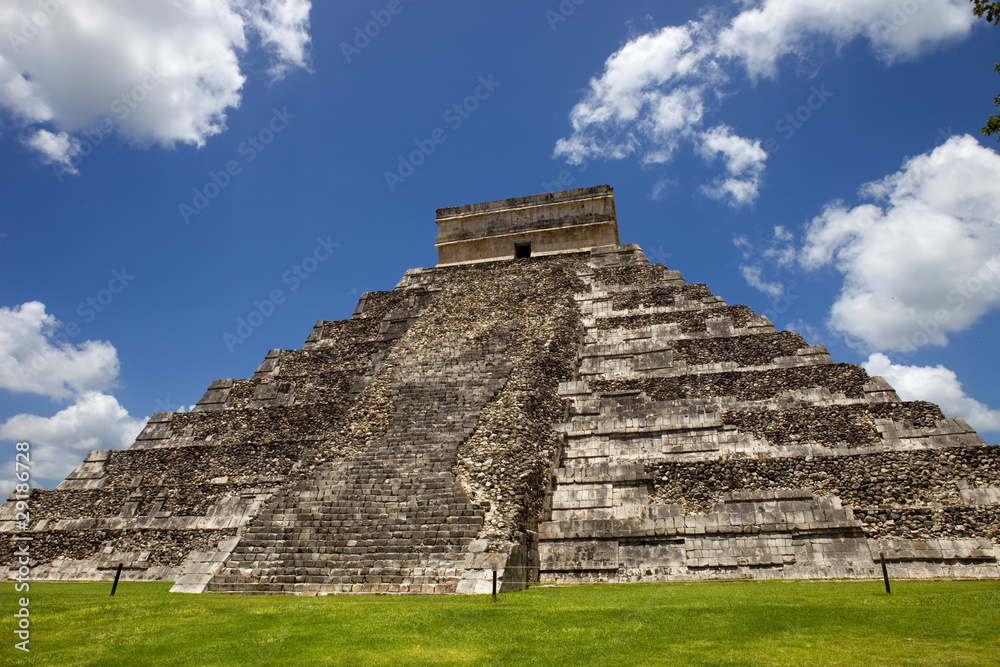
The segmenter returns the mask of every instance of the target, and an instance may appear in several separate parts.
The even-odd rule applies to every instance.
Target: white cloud
[[[718,37],[718,54],[741,61],[751,77],[775,76],[778,59],[786,55],[805,56],[817,47],[817,42],[828,41],[840,46],[858,37],[867,38],[881,58],[890,61],[911,58],[935,44],[967,35],[975,19],[965,0],[839,0],[835,2],[819,0],[766,0],[762,2],[749,2],[751,6],[739,14]]]
[[[681,138],[690,135],[704,115],[702,92],[711,75],[705,68],[706,55],[695,47],[704,40],[700,24],[690,23],[684,26],[668,26],[656,32],[636,37],[607,59],[603,74],[591,79],[589,91],[570,113],[574,134],[557,142],[554,154],[565,157],[571,164],[578,164],[590,157],[621,159],[639,151],[643,140],[648,144],[641,159],[648,163],[668,163]]]
[[[132,418],[113,396],[98,392],[87,392],[80,395],[74,403],[50,417],[22,414],[11,417],[0,427],[0,439],[22,441],[28,441],[35,447],[58,448],[72,457],[72,468],[79,463],[81,453],[93,449],[122,449],[131,445],[145,424],[145,419]],[[37,474],[43,477],[57,477],[40,469]]]
[[[723,159],[727,173],[737,176],[755,172],[762,168],[768,154],[761,147],[759,141],[754,142],[732,134],[732,128],[725,124],[721,124],[705,132],[700,135],[701,142],[697,149],[700,155],[710,162],[717,156],[721,155]]]
[[[767,246],[761,249],[745,235],[736,236],[732,242],[741,251],[742,259],[749,263],[739,266],[741,274],[750,286],[775,298],[782,297],[786,292],[784,285],[779,281],[766,281],[763,277],[764,271],[763,264],[770,264],[780,268],[787,268],[794,265],[798,257],[798,249],[794,242],[794,235],[782,226],[774,226],[773,237],[767,241]]]
[[[783,226],[774,226],[774,236],[776,240],[783,241],[790,241],[794,239],[794,235],[790,232]]]
[[[756,200],[759,194],[759,182],[755,179],[745,179],[720,177],[713,180],[712,184],[705,184],[701,186],[700,191],[711,199],[727,203],[734,208],[739,208]]]
[[[963,417],[976,431],[1000,431],[1000,410],[995,410],[966,395],[955,373],[942,365],[932,366],[914,366],[893,364],[885,354],[875,353],[862,365],[870,375],[883,376],[896,390],[902,400],[922,400],[938,404],[947,417]]]
[[[701,56],[692,50],[694,26],[667,27],[657,32],[638,36],[606,60],[604,74],[591,80],[591,92],[572,111],[571,118],[575,126],[581,127],[610,120],[633,121],[651,101],[657,109],[664,96],[655,90],[657,86],[678,80],[697,71]],[[677,103],[682,99],[683,95],[674,97]]]
[[[280,78],[292,67],[307,68],[310,23],[309,14],[311,7],[311,0],[261,0],[259,4],[246,1],[243,4],[245,14],[249,17],[264,46],[276,55],[269,71],[274,78]]]
[[[744,266],[740,267],[741,274],[750,286],[774,298],[778,298],[784,294],[785,288],[781,282],[768,282],[763,280],[761,276],[762,272],[761,268],[756,266]]]
[[[0,425],[0,440],[31,442],[32,478],[62,479],[80,463],[82,453],[91,449],[121,449],[130,446],[146,421],[131,417],[115,398],[103,391],[116,383],[119,367],[117,352],[109,342],[85,341],[78,345],[59,341],[60,324],[40,302],[28,302],[12,308],[0,307],[0,389],[18,392],[42,394],[55,399],[68,399],[73,402],[50,417],[27,414],[14,415]],[[13,474],[9,474],[0,481],[0,492],[9,492],[12,487]],[[0,471],[13,472],[8,462]]]
[[[159,144],[168,147],[181,143],[202,146],[207,138],[224,130],[227,110],[238,107],[245,78],[239,62],[251,45],[248,34],[257,35],[260,46],[271,55],[270,75],[280,77],[289,68],[306,66],[309,37],[309,0],[186,0],[182,2],[139,3],[128,0],[76,0],[64,3],[52,2],[47,14],[35,0],[8,0],[0,13],[0,63],[0,104],[20,121],[29,138],[24,141],[41,153],[43,160],[61,165],[74,159],[73,141],[86,143],[89,136],[116,131],[123,139],[139,145]],[[54,128],[55,132],[38,126],[43,123]]]
[[[97,392],[88,392],[78,397],[75,403],[47,418],[34,415],[22,414],[13,416],[0,426],[0,440],[26,441],[31,444],[31,479],[37,484],[41,479],[62,480],[80,464],[86,452],[92,449],[125,449],[131,445],[144,426],[146,419],[132,418],[113,396]],[[6,497],[14,487],[13,464],[9,462],[0,468],[5,474],[0,486],[0,492]]]
[[[603,73],[591,79],[588,90],[570,112],[573,134],[557,141],[554,154],[576,165],[590,158],[621,159],[637,156],[643,164],[669,164],[680,146],[687,143],[699,152],[719,138],[712,136],[722,125],[706,132],[700,129],[708,112],[704,99],[725,100],[725,87],[732,76],[775,76],[782,56],[804,57],[823,45],[839,46],[860,36],[868,40],[879,57],[888,62],[913,57],[942,42],[967,36],[975,19],[964,0],[913,0],[907,4],[894,0],[741,0],[742,11],[727,23],[711,15],[680,26],[670,26],[633,38],[606,60]],[[703,194],[738,207],[756,200],[766,157],[758,143],[738,136],[728,127],[724,136],[733,168],[744,164],[757,168],[754,174],[735,175],[729,172],[702,188]]]
[[[761,146],[759,141],[751,141],[733,134],[731,126],[722,124],[700,134],[696,150],[709,164],[721,154],[727,176],[716,179],[713,184],[703,186],[702,191],[711,198],[726,202],[736,208],[753,202],[759,194],[760,180],[768,154]]]
[[[898,172],[862,187],[862,195],[878,202],[849,209],[840,202],[833,202],[809,225],[800,254],[800,264],[809,271],[830,265],[844,275],[843,288],[831,310],[829,326],[839,333],[859,339],[873,349],[911,351],[925,344],[946,345],[948,334],[970,328],[983,314],[1000,305],[1000,188],[1000,156],[968,135],[953,137],[930,153],[907,159]]]
[[[115,348],[109,343],[102,341],[86,341],[78,345],[58,341],[59,324],[53,316],[45,312],[45,305],[39,302],[28,302],[12,308],[0,307],[0,388],[16,392],[35,393],[62,400],[82,392],[107,389],[112,386],[118,374],[119,364]]]
[[[23,141],[26,145],[39,153],[44,164],[59,164],[66,173],[79,173],[73,164],[73,160],[80,151],[80,142],[65,132],[55,134],[44,129],[40,129]]]

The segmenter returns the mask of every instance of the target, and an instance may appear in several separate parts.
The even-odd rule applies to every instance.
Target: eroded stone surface
[[[931,403],[901,401],[889,385],[854,365],[834,363],[826,349],[775,328],[746,306],[729,306],[701,283],[687,284],[679,272],[649,263],[637,245],[594,246],[593,226],[582,242],[531,258],[491,262],[474,257],[430,269],[411,269],[392,291],[365,293],[350,320],[318,322],[300,350],[271,350],[250,378],[214,380],[192,413],[156,413],[129,451],[94,450],[55,490],[31,492],[30,522],[19,522],[13,501],[0,505],[0,532],[32,536],[32,579],[109,580],[120,563],[126,579],[169,580],[181,592],[278,593],[489,593],[496,570],[500,591],[515,590],[528,581],[625,581],[724,578],[876,577],[879,554],[884,554],[893,577],[997,577],[1000,514],[1000,449],[985,444],[962,419],[948,419]],[[471,216],[473,233],[504,239],[503,216],[518,217],[514,237],[538,223],[551,231],[573,223],[572,207],[579,207],[580,226],[615,224],[609,189],[575,192],[534,214],[530,197],[444,211],[453,240],[461,241],[463,216]],[[14,540],[0,540],[0,560],[10,563]]]
[[[545,521],[539,525],[541,580],[562,582],[797,577],[870,577],[879,574],[875,562],[884,552],[893,577],[993,577],[997,575],[999,448],[984,444],[962,419],[946,419],[935,404],[901,401],[882,378],[871,378],[858,366],[833,363],[822,346],[811,347],[797,334],[775,331],[768,321],[741,307],[728,307],[702,284],[686,285],[679,273],[649,264],[638,248],[621,246],[592,252],[589,272],[580,276],[590,288],[577,296],[585,328],[577,380],[562,384],[559,392],[571,402],[568,417],[560,426],[566,441]]]

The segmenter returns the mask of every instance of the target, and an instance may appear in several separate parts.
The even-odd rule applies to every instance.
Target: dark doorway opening
[[[526,243],[524,244],[515,244],[515,258],[519,259],[522,258],[527,258],[531,257],[531,243]]]

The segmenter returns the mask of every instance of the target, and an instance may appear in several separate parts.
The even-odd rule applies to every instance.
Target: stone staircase
[[[465,569],[466,549],[478,535],[484,516],[457,484],[452,471],[459,446],[476,427],[479,411],[505,383],[511,365],[504,357],[505,337],[497,337],[479,344],[463,339],[442,340],[436,349],[400,358],[391,378],[394,413],[384,438],[355,457],[326,464],[287,495],[276,500],[247,527],[246,533],[226,563],[207,586],[208,591],[238,593],[407,593],[454,593]]]

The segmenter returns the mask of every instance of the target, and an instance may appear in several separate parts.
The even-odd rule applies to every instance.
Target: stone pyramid
[[[901,401],[887,382],[854,365],[834,363],[828,352],[739,305],[729,306],[705,287],[647,259],[637,245],[619,245],[613,190],[600,186],[438,210],[438,266],[407,271],[394,291],[365,293],[351,319],[318,322],[300,350],[271,350],[250,379],[215,380],[192,413],[155,413],[130,450],[96,450],[54,490],[33,490],[26,523],[11,498],[0,509],[2,563],[13,563],[14,536],[31,537],[32,580],[107,580],[121,563],[125,579],[175,581],[174,591],[276,594],[489,592],[496,571],[501,591],[517,590],[529,582],[655,581],[724,578],[864,578],[878,576],[883,553],[892,577],[1000,577],[1000,448],[985,444],[961,418],[947,419],[933,403]]]

